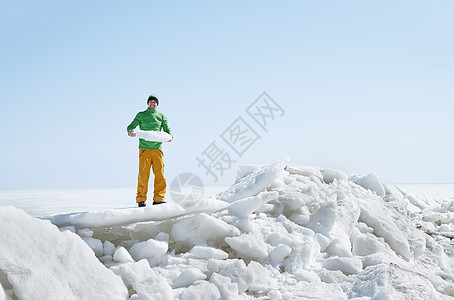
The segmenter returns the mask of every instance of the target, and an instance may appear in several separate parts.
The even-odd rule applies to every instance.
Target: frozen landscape
[[[2,191],[0,211],[0,299],[266,299],[454,299],[454,226],[454,199],[450,197],[429,197],[398,186],[386,186],[375,173],[360,175],[325,168],[296,165],[284,160],[273,164],[262,166],[248,165],[240,166],[235,184],[214,196],[207,195],[195,203],[171,203],[143,208],[125,207],[124,200],[130,198],[130,190],[113,190],[111,209],[104,209],[91,193],[74,195],[71,201],[61,201],[64,191],[50,199],[36,194],[28,197],[41,197],[41,202],[30,206],[23,192]]]

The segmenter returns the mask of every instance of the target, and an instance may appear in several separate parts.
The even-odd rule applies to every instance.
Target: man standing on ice
[[[158,142],[148,141],[141,138],[139,141],[139,168],[138,183],[136,201],[139,207],[145,207],[147,198],[148,185],[150,174],[150,168],[152,167],[154,175],[154,188],[153,205],[165,203],[164,198],[166,190],[166,180],[164,177],[164,173],[163,152],[161,148],[162,142]],[[166,117],[155,109],[160,104],[156,95],[150,95],[147,101],[148,109],[137,114],[127,129],[129,137],[135,137],[134,129],[139,125],[140,130],[150,131],[150,130],[159,132],[162,130],[172,136]],[[167,141],[172,142],[173,137]]]

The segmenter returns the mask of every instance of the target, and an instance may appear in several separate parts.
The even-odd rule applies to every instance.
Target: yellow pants
[[[146,201],[147,199],[149,176],[150,178],[150,168],[153,167],[154,179],[154,192],[153,201],[158,202],[163,202],[166,190],[166,180],[164,177],[164,172],[163,153],[161,149],[145,149],[139,148],[139,169],[138,182],[136,202]]]

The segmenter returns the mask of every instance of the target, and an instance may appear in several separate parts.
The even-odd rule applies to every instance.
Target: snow
[[[335,180],[340,181],[344,181],[348,180],[349,176],[345,173],[343,171],[330,169],[331,168],[324,168],[326,169],[321,169],[320,171],[323,177],[323,181],[328,184],[330,184],[334,182]]]
[[[270,291],[267,295],[270,300],[282,299],[282,295],[280,291],[276,290],[271,290],[273,291]]]
[[[360,221],[362,221],[373,229],[375,234],[384,238],[391,248],[397,253],[402,255],[409,260],[410,256],[410,246],[407,239],[405,237],[405,233],[400,230],[392,218],[392,212],[384,206],[378,201],[369,199],[368,201],[360,201],[361,212]]]
[[[132,245],[131,250],[130,248],[130,253],[134,260],[137,261],[144,259],[152,258],[153,259],[161,256],[167,253],[168,247],[168,243],[164,241],[157,241],[153,239],[148,240],[143,242],[138,242]]]
[[[97,257],[101,257],[103,254],[104,249],[103,248],[103,244],[100,240],[92,238],[81,237],[93,251]]]
[[[236,251],[237,255],[243,258],[248,259],[261,261],[268,257],[267,246],[263,239],[253,234],[244,234],[239,236],[233,237],[226,237],[225,240],[227,244],[231,247],[231,249]]]
[[[197,257],[207,259],[220,259],[220,260],[228,258],[228,253],[225,252],[219,249],[211,247],[200,246],[196,246],[191,249],[189,253]]]
[[[241,218],[245,218],[260,208],[266,203],[272,199],[278,196],[278,192],[264,192],[266,193],[261,193],[256,196],[250,197],[236,201],[230,204],[227,208],[230,214],[237,216]]]
[[[278,265],[291,253],[292,249],[292,248],[288,246],[283,244],[279,244],[272,250],[269,256],[269,260],[271,265],[276,266]]]
[[[146,260],[141,260],[138,262],[131,262],[111,267],[114,272],[122,277],[127,286],[137,293],[139,299],[148,299],[165,300],[173,298],[173,293],[171,288],[164,277],[155,274]]]
[[[218,289],[220,293],[222,299],[231,300],[238,299],[238,285],[232,282],[230,278],[219,274],[217,273],[213,273],[210,279],[210,282],[214,284]]]
[[[154,205],[148,206],[139,210],[136,208],[114,209],[99,211],[94,211],[75,213],[64,214],[51,216],[48,219],[54,224],[58,226],[72,225],[76,227],[103,227],[128,224],[145,221],[158,221],[204,211],[215,211],[228,205],[225,202],[214,200],[203,199],[188,209],[185,209],[173,203],[167,203],[166,205],[152,206]]]
[[[287,171],[291,174],[295,174],[302,175],[307,177],[314,176],[318,178],[319,180],[323,181],[323,176],[321,172],[321,168],[313,166],[287,166],[285,170]]]
[[[0,286],[0,300],[9,300],[11,299],[8,293],[4,290],[2,286]]]
[[[126,263],[131,262],[129,263],[135,262],[130,254],[124,247],[120,246],[115,250],[113,257],[113,260],[118,263]]]
[[[15,296],[20,299],[125,299],[128,293],[120,278],[110,270],[104,267],[100,261],[95,257],[94,253],[80,237],[68,231],[60,232],[57,227],[47,221],[36,219],[13,207],[7,206],[0,209],[0,238],[2,242],[0,248],[0,271],[6,275],[8,283],[13,287]]]
[[[342,171],[312,166],[293,165],[287,159],[266,166],[246,165],[240,167],[234,184],[215,198],[205,197],[192,206],[182,207],[174,203],[143,208],[118,208],[38,216],[42,219],[32,217],[22,211],[9,206],[0,206],[0,299],[228,299],[454,299],[454,200],[450,198],[435,198],[409,192],[406,187],[386,186],[375,173],[349,175]]]
[[[94,231],[88,228],[82,228],[84,229],[79,229],[78,231],[78,235],[82,237],[88,238],[92,238],[94,232],[92,232]]]
[[[179,277],[175,280],[174,285],[176,287],[187,287],[191,285],[196,281],[198,280],[202,280],[206,279],[207,276],[198,269],[196,268],[191,268],[182,272]]]
[[[165,132],[161,131],[146,131],[138,129],[135,129],[134,132],[136,133],[136,137],[142,139],[149,141],[162,142],[167,142],[172,139],[171,135]]]
[[[115,251],[115,245],[109,241],[105,241],[103,244],[103,253],[104,255],[108,255],[113,256]]]
[[[203,213],[177,221],[171,228],[171,235],[175,241],[192,246],[210,244],[223,243],[224,239],[229,236],[234,236],[239,234],[239,230],[233,226],[219,219],[213,217],[204,213]]]
[[[354,175],[350,176],[349,180],[365,188],[366,189],[376,193],[378,195],[382,197],[386,196],[385,195],[385,189],[378,176],[374,172],[369,174],[365,176],[361,175]]]
[[[217,287],[213,284],[205,281],[198,281],[193,285],[185,289],[181,294],[179,298],[182,300],[205,299],[220,299],[220,292]]]
[[[283,171],[288,162],[288,159],[285,159],[276,163],[256,170],[237,180],[231,187],[224,192],[217,195],[218,199],[228,202],[233,202],[237,200],[256,195],[268,187]]]
[[[362,265],[362,261],[358,258],[348,257],[330,257],[323,261],[322,267],[328,270],[338,270],[347,275],[354,274],[361,272],[363,267]]]

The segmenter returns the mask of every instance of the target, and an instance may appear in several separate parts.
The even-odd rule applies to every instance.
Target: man
[[[145,207],[146,205],[149,178],[150,174],[150,168],[152,167],[155,179],[154,180],[154,188],[153,205],[165,203],[164,198],[166,190],[166,180],[164,177],[164,173],[163,152],[161,148],[162,142],[153,142],[140,139],[139,144],[139,168],[138,183],[136,201],[139,207]],[[155,109],[160,104],[156,95],[150,95],[147,101],[148,109],[138,113],[127,128],[128,136],[135,137],[134,129],[139,126],[141,130],[148,130],[159,131],[163,130],[172,136],[166,117]],[[168,143],[172,141],[173,137],[168,141]]]

